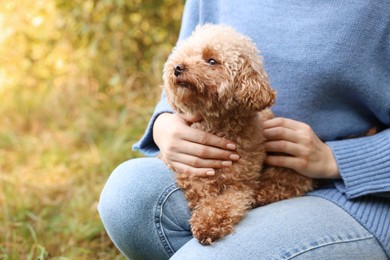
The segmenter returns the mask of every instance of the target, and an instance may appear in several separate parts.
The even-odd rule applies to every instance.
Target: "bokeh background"
[[[0,259],[124,259],[110,241],[100,221],[96,208],[101,190],[111,171],[121,162],[141,155],[131,151],[132,144],[141,136],[160,93],[162,66],[177,39],[184,1],[176,0],[0,0]]]

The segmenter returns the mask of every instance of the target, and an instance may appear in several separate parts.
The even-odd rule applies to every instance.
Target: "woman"
[[[175,185],[174,174],[157,158],[140,158],[123,163],[111,175],[101,195],[99,211],[106,230],[115,244],[125,256],[132,259],[253,259],[388,259],[390,253],[390,1],[347,1],[340,4],[336,1],[293,0],[283,1],[270,0],[260,1],[214,1],[188,0],[185,7],[179,41],[188,37],[199,23],[221,23],[229,25],[252,38],[261,51],[271,85],[277,92],[277,102],[271,109],[278,117],[264,123],[264,134],[268,140],[266,150],[287,156],[268,156],[266,162],[271,165],[291,168],[306,176],[329,179],[330,185],[312,192],[306,196],[279,202],[252,210],[237,226],[235,232],[211,246],[203,246],[192,238],[188,222],[190,212],[182,192]],[[235,152],[234,143],[189,127],[190,123],[201,119],[172,113],[163,93],[143,138],[133,147],[151,157],[160,152],[177,170],[206,177],[216,168],[227,167],[240,157]],[[372,128],[378,129],[374,135],[359,137]]]

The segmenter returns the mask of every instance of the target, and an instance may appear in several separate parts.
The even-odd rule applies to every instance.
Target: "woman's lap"
[[[318,197],[307,196],[279,202],[263,207],[252,210],[248,214],[236,228],[234,233],[210,247],[202,246],[194,240],[190,241],[177,252],[172,259],[200,259],[206,255],[208,259],[355,259],[387,259],[375,238],[343,210],[331,202]]]
[[[167,188],[172,186],[173,182],[173,177],[171,171],[159,160],[155,158],[133,159],[122,164],[115,169],[109,178],[102,192],[98,208],[103,223],[111,239],[124,255],[131,259],[165,259],[170,257],[157,231],[156,212],[159,200],[164,196]]]
[[[131,259],[167,259],[174,253],[173,259],[334,259],[387,259],[374,237],[348,214],[333,203],[321,198],[309,196],[283,201],[251,210],[245,218],[241,221],[232,234],[210,246],[201,246],[190,234],[188,221],[190,214],[183,193],[175,186],[174,175],[158,158],[143,158],[129,161],[119,166],[112,174],[102,192],[99,208],[100,215],[107,231],[111,238],[122,253]]]

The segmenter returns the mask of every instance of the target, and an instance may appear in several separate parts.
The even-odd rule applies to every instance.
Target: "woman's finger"
[[[232,166],[233,162],[232,160],[221,160],[209,159],[205,159],[190,155],[184,154],[180,154],[176,153],[172,155],[172,157],[168,159],[173,163],[180,163],[196,168],[219,168],[228,167]]]
[[[292,169],[303,174],[305,174],[308,166],[308,161],[302,159],[302,158],[291,156],[273,155],[275,156],[271,155],[266,157],[265,162],[266,164],[277,167],[283,167]]]
[[[186,122],[190,124],[193,123],[198,122],[202,120],[203,120],[203,118],[200,114],[190,115],[185,114],[181,113],[176,114],[181,118],[185,120]]]
[[[193,143],[189,142],[184,145],[177,145],[171,149],[178,154],[181,154],[190,155],[199,158],[206,159],[229,160],[233,160],[235,161],[239,159],[239,155],[233,151],[226,150],[211,146],[203,145],[197,143]]]
[[[280,140],[278,141],[274,141],[266,142],[265,145],[265,150],[268,152],[279,153],[288,154],[294,156],[299,156],[301,153],[301,149],[302,149],[300,145],[295,143],[290,142],[285,140]]]
[[[298,143],[300,139],[299,138],[296,131],[290,129],[285,127],[274,127],[272,128],[268,128],[263,131],[264,136],[267,140],[272,141],[280,140],[284,140],[295,143]]]
[[[198,129],[191,128],[191,130],[189,130],[184,134],[181,137],[181,138],[191,142],[209,146],[217,147],[223,149],[234,151],[237,147],[237,145],[233,142],[224,138],[211,134]]]
[[[176,172],[180,174],[191,175],[195,175],[199,177],[207,177],[214,176],[215,174],[215,169],[211,168],[197,168],[178,162],[176,162],[172,164],[172,166]]]
[[[278,127],[282,127],[291,129],[292,130],[300,130],[310,128],[309,126],[304,123],[290,119],[286,118],[277,117],[273,118],[264,122],[263,124],[263,128],[266,129]]]

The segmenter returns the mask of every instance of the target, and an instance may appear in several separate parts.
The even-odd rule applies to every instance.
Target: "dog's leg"
[[[198,239],[201,244],[208,245],[232,232],[234,228],[234,225],[238,223],[255,202],[253,198],[254,196],[253,191],[248,188],[240,187],[239,189],[229,188],[219,195],[215,197],[210,197],[202,199],[193,211],[190,222],[193,235]]]
[[[266,167],[262,172],[262,177],[258,184],[258,186],[256,189],[256,206],[260,206],[268,204],[282,200],[304,195],[306,193],[313,190],[314,183],[312,179],[299,174],[292,170],[284,168],[276,167]]]

